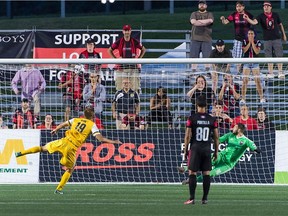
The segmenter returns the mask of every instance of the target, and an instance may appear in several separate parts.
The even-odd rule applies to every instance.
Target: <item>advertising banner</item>
[[[85,42],[90,37],[95,40],[96,50],[102,58],[111,58],[108,54],[108,48],[118,39],[123,36],[122,31],[104,30],[74,31],[62,31],[28,31],[12,33],[0,31],[0,58],[48,58],[71,59],[79,58],[80,53],[86,49]],[[62,74],[68,70],[68,65],[45,65],[34,65],[39,68],[47,83],[51,82],[59,81]],[[10,82],[13,78],[16,72],[24,66],[18,65],[0,65],[0,81],[6,81]],[[100,73],[101,80],[107,82],[113,82],[115,77],[113,72],[114,64],[109,65],[102,65],[102,69]],[[138,40],[141,40],[141,32],[133,29],[132,36]],[[118,55],[116,50],[115,55]]]
[[[88,38],[92,38],[95,42],[96,48],[95,50],[99,53],[102,58],[110,58],[107,51],[110,46],[119,38],[123,36],[122,31],[116,31],[94,30],[90,30],[88,31],[63,31],[65,32],[57,31],[39,31],[35,32],[35,39],[34,58],[53,58],[68,59],[79,58],[79,54],[86,49],[85,43]],[[132,31],[132,36],[138,40],[140,40],[140,31]]]
[[[33,58],[32,47],[33,49],[34,32],[30,31],[14,32],[2,32],[1,30],[0,35],[0,58]]]
[[[275,170],[275,183],[282,184],[288,184],[288,156],[287,158],[288,152],[288,147],[287,143],[288,131],[277,131],[276,134],[277,134],[276,145],[276,151]]]
[[[79,182],[171,182],[175,181],[175,176],[170,174],[175,173],[177,165],[181,163],[181,150],[180,146],[183,135],[179,130],[158,130],[159,134],[155,131],[136,131],[108,130],[101,133],[106,137],[122,140],[123,144],[117,145],[106,143],[101,144],[97,141],[92,136],[88,138],[86,143],[79,150],[75,170],[70,181]],[[59,165],[59,155],[51,155],[43,154],[40,158],[40,181],[46,182],[53,181],[59,181],[63,172],[61,165]],[[42,139],[41,143],[45,143],[51,140],[51,136],[48,132],[42,131]],[[62,137],[59,132],[59,137]]]
[[[184,130],[163,130],[131,131],[112,130],[102,131],[103,135],[113,139],[120,139],[124,144],[117,145],[106,143],[99,144],[92,136],[87,141],[79,150],[75,170],[70,181],[75,182],[160,182],[178,183],[188,177],[187,173],[183,175],[177,172],[177,167],[180,166],[183,160],[181,153],[181,144],[183,144],[184,134]],[[274,183],[275,143],[275,131],[259,131],[247,131],[247,135],[263,152],[257,155],[251,152],[247,151],[236,166],[229,172],[218,177],[212,178],[212,182],[231,183]],[[55,182],[59,181],[64,171],[61,165],[59,164],[60,156],[56,154],[52,155],[46,154],[41,154],[40,161],[40,182]],[[43,145],[53,139],[49,132],[41,131],[41,142]],[[225,148],[225,144],[220,144],[220,150]],[[62,138],[62,132],[57,135]]]
[[[0,149],[0,183],[37,183],[39,180],[39,154],[35,154],[27,155],[17,158],[15,157],[15,153],[31,147],[40,145],[40,131],[31,129],[19,130],[4,129],[1,130]]]

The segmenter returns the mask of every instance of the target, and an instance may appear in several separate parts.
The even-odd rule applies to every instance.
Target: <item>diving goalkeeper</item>
[[[245,129],[245,124],[239,123],[234,126],[233,131],[228,133],[224,135],[219,138],[220,143],[228,143],[225,149],[219,153],[217,159],[212,161],[212,169],[210,172],[211,177],[217,176],[225,173],[233,169],[239,160],[244,154],[247,148],[257,153],[260,153],[260,149],[256,147],[255,143],[244,135]],[[188,167],[178,167],[178,172],[183,173],[188,170]],[[197,182],[202,182],[203,178],[200,174],[197,178]],[[188,180],[184,180],[181,184],[188,184]]]

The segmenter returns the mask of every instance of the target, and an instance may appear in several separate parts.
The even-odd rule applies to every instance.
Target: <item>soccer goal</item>
[[[286,75],[288,59],[284,58],[259,58],[257,59],[0,59],[0,132],[1,136],[0,147],[0,164],[1,182],[58,182],[63,172],[63,168],[59,163],[60,155],[46,153],[29,155],[15,159],[14,153],[33,146],[42,146],[53,140],[62,138],[65,134],[63,129],[55,136],[50,136],[51,128],[67,119],[82,117],[85,107],[92,106],[95,112],[95,123],[104,136],[114,139],[120,139],[124,144],[118,145],[97,142],[91,135],[78,151],[75,169],[70,182],[93,182],[165,183],[178,183],[186,178],[187,174],[178,173],[177,167],[185,165],[183,149],[186,121],[195,108],[195,99],[191,91],[195,87],[197,79],[206,85],[195,88],[207,96],[208,104],[207,111],[219,119],[220,136],[229,132],[235,119],[242,114],[248,115],[255,120],[246,123],[247,130],[245,134],[261,149],[262,153],[257,155],[247,150],[236,166],[230,172],[211,179],[215,183],[267,183],[288,184],[287,152],[288,120],[286,115],[288,102],[288,88]],[[122,78],[123,86],[127,75],[132,76],[139,73],[140,87],[130,94],[139,94],[140,111],[135,113],[128,111],[122,116],[114,116],[112,110],[113,103],[117,102],[115,80]],[[86,85],[92,85],[95,74],[97,84],[96,91],[105,90],[105,94],[89,95],[84,91]],[[88,69],[87,65],[101,65],[101,70],[94,71]],[[269,62],[274,63],[272,74],[268,76],[271,66]],[[227,145],[222,142],[219,147],[220,152]],[[278,64],[282,64],[281,76],[279,76]],[[197,69],[192,71],[191,64],[197,64]],[[222,70],[229,64],[228,74]],[[238,64],[241,64],[241,71],[237,71]],[[116,124],[122,127],[118,130]]]

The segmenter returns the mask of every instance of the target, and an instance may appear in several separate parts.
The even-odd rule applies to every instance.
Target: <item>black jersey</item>
[[[211,116],[207,113],[195,113],[188,118],[186,125],[186,127],[191,128],[192,132],[192,136],[190,142],[190,146],[195,145],[199,146],[201,148],[207,148],[211,149],[211,136],[214,129],[218,127],[218,124],[216,118]]]
[[[117,112],[126,114],[131,113],[131,114],[135,114],[137,104],[139,104],[140,100],[138,93],[131,89],[130,88],[128,92],[122,89],[118,91],[115,94],[112,102],[114,103],[115,101],[116,105],[116,108]]]

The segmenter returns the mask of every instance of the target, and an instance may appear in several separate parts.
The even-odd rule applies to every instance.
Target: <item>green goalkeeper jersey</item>
[[[226,163],[235,163],[242,157],[248,147],[249,149],[253,151],[257,149],[257,148],[254,142],[245,136],[238,137],[234,134],[231,132],[224,135],[219,138],[220,143],[225,143],[226,141],[227,145],[226,148],[221,153],[224,157],[226,161]]]

